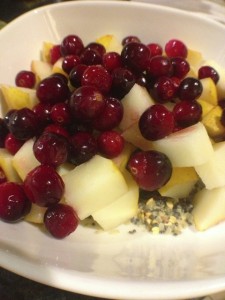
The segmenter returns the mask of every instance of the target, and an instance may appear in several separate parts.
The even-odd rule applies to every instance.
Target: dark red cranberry
[[[83,42],[80,37],[79,37],[76,35],[69,35],[65,37],[64,38],[61,43],[60,48],[60,50],[63,56],[70,55],[70,54],[75,55],[80,55],[84,48]]]
[[[31,202],[41,206],[47,207],[60,201],[63,195],[64,191],[64,184],[62,179],[53,167],[45,165],[40,165],[28,173],[24,181],[24,186],[25,192],[27,196]]]
[[[67,73],[68,74],[69,74],[73,67],[74,67],[80,63],[80,57],[77,55],[68,55],[64,57],[62,63],[62,67],[63,71]]]
[[[14,111],[15,110],[11,111],[3,118],[5,119],[0,118],[0,148],[4,148],[5,140],[5,139],[9,132],[8,127],[7,128],[8,124],[10,115],[14,112]]]
[[[195,124],[201,120],[202,114],[202,108],[200,104],[196,101],[181,101],[177,103],[176,104],[173,109],[174,118],[176,123],[179,127],[187,127]]]
[[[162,55],[163,54],[163,50],[161,46],[162,45],[160,45],[157,43],[150,43],[146,46],[149,48],[151,56],[152,57],[159,55]]]
[[[52,104],[46,103],[40,103],[40,102],[34,106],[33,109],[34,112],[36,116],[40,127],[43,128],[48,125],[51,121],[50,112],[51,112]]]
[[[63,83],[67,85],[68,84],[68,80],[67,76],[61,73],[57,72],[55,73],[54,73],[49,77],[55,77],[61,80],[62,80]]]
[[[8,150],[10,154],[15,155],[17,151],[21,148],[24,143],[24,141],[22,140],[16,139],[14,135],[12,133],[8,133],[8,134],[5,139],[5,143],[4,145],[5,149],[7,149]]]
[[[139,128],[141,132],[141,133],[146,139],[154,141],[155,140],[161,139],[167,136],[173,132],[175,124],[173,113],[168,110],[167,108],[160,104],[157,104],[150,106],[141,116],[139,120]]]
[[[8,181],[5,173],[3,169],[0,167],[0,186],[3,182],[4,183]]]
[[[60,48],[62,47],[59,45],[54,45],[50,50],[50,63],[53,65],[59,60],[62,55],[61,52]]]
[[[222,114],[220,120],[221,124],[225,127],[225,109],[223,109]]]
[[[104,67],[110,72],[117,68],[122,67],[121,58],[120,54],[119,54],[116,52],[108,52],[103,55],[103,62],[102,62]]]
[[[129,70],[125,68],[116,68],[112,73],[112,85],[110,93],[113,97],[120,99],[122,99],[131,89],[134,86],[135,82],[135,77],[133,73]]]
[[[53,104],[66,101],[69,97],[70,93],[67,83],[66,85],[59,77],[50,76],[42,80],[38,85],[36,91],[37,96],[40,102],[43,103]]]
[[[33,111],[28,108],[21,108],[23,109],[16,110],[10,115],[8,123],[8,128],[11,133],[15,136],[15,138],[22,140],[26,140],[35,136],[38,132],[39,126],[37,117]]]
[[[175,39],[171,39],[166,43],[165,48],[166,55],[169,57],[179,57],[186,58],[188,53],[188,51],[187,47],[182,41]]]
[[[65,204],[58,203],[48,208],[45,213],[44,218],[44,223],[46,228],[51,235],[56,238],[60,239],[64,238],[69,235],[76,230],[77,227],[79,223],[79,219],[76,213],[73,208]]]
[[[98,137],[97,141],[98,145],[98,149],[100,153],[104,156],[108,158],[113,158],[119,155],[122,151],[124,147],[124,139],[121,135],[121,134],[115,131],[111,130],[112,131],[105,131],[101,133]]]
[[[201,94],[203,90],[203,87],[201,83],[198,79],[190,77],[187,77],[181,81],[179,87],[178,92],[178,96],[180,100],[185,100],[189,101],[196,100]]]
[[[108,94],[111,88],[112,82],[112,78],[110,74],[103,66],[99,65],[94,65],[92,66],[88,66],[84,72],[82,78],[81,82],[82,86],[83,86],[87,85],[92,86],[99,90],[100,92],[104,94]]]
[[[13,182],[5,182],[0,185],[0,219],[7,222],[14,222],[19,220],[22,218],[27,214],[28,214],[31,208],[31,203],[28,199],[24,191],[22,186],[20,184]]]
[[[67,139],[61,135],[56,134],[45,131],[43,134],[38,137],[33,146],[33,151],[36,158],[41,164],[49,165],[55,167],[57,167],[63,163],[67,162],[68,155],[68,151],[69,149]]]
[[[93,49],[85,49],[80,56],[80,59],[81,63],[89,66],[91,65],[95,65],[102,64],[102,55],[98,54],[100,53]]]
[[[180,57],[174,57],[176,58],[172,58],[171,60],[173,68],[173,76],[174,76],[181,79],[185,77],[188,73],[190,70],[190,66],[188,62],[184,58]]]
[[[146,71],[148,76],[151,77],[156,78],[162,76],[169,76],[169,77],[173,75],[173,67],[171,61],[168,57],[160,55],[159,56],[155,56],[151,58],[150,59],[146,66]]]
[[[84,64],[80,64],[76,66],[71,70],[71,71],[69,75],[69,80],[72,86],[77,88],[81,86],[81,82],[83,75],[85,71],[88,66]]]
[[[151,93],[153,97],[155,100],[156,101],[160,103],[165,103],[171,100],[175,97],[176,89],[173,82],[170,77],[162,76],[158,78],[157,78],[154,85],[153,89]]]
[[[56,134],[61,135],[65,137],[67,139],[69,138],[69,134],[67,130],[65,128],[58,124],[51,124],[47,126],[46,126],[44,130],[44,132],[47,132]]]
[[[31,89],[34,88],[36,82],[36,78],[34,73],[32,71],[22,70],[16,75],[15,82],[16,86],[20,87],[31,88]]]
[[[106,53],[106,49],[105,48],[102,44],[96,42],[92,42],[88,44],[85,48],[85,50],[88,49],[94,50],[94,51],[98,52],[101,57]]]
[[[97,144],[96,140],[93,136],[93,135],[87,132],[78,132],[71,136],[70,141],[71,146],[70,149],[70,156],[69,158],[72,163],[76,165],[79,165],[91,159],[97,152]]]
[[[209,66],[203,66],[199,68],[198,73],[198,77],[199,79],[208,78],[208,77],[212,79],[216,85],[219,80],[219,78],[220,78],[218,73],[213,67]]]
[[[129,171],[132,175],[141,189],[149,191],[154,191],[160,188],[167,183],[171,176],[172,172],[172,166],[170,161],[166,155],[162,153],[155,151],[139,151],[132,154],[128,162],[127,167]]]
[[[132,42],[133,43],[137,42],[135,43],[140,43],[141,41],[139,37],[130,35],[131,36],[127,36],[123,38],[122,43],[123,46],[127,45],[127,44]]]
[[[66,125],[70,123],[71,121],[71,115],[70,110],[68,104],[63,102],[64,103],[58,103],[52,106],[50,113],[51,120],[55,123],[57,123],[61,125]]]
[[[100,114],[103,110],[105,105],[105,101],[103,96],[101,92],[99,90],[92,86],[82,86],[74,91],[69,101],[69,104],[72,115],[78,120],[85,122],[92,120],[99,116]]]

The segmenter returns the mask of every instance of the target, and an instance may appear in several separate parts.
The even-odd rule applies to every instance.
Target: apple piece
[[[17,152],[14,156],[12,160],[12,162],[13,166],[19,175],[22,180],[24,180],[27,174],[33,169],[39,165],[40,165],[40,163],[35,157],[33,151],[33,147],[34,141],[35,140],[31,139],[27,141],[23,144],[23,145]]]
[[[137,84],[134,84],[134,85],[121,101],[123,105],[124,111],[123,117],[121,121],[119,126],[122,131],[123,131],[138,121],[143,112],[148,108],[155,103],[153,99],[148,92],[146,88],[141,86]]]
[[[212,110],[202,118],[202,122],[204,125],[208,133],[211,138],[220,138],[224,137],[225,133],[225,128],[221,123],[221,118],[223,111],[223,109],[219,106],[215,106]]]
[[[194,197],[193,201],[194,207],[192,213],[195,226],[198,231],[203,231],[211,227],[216,225],[225,220],[225,186],[209,190],[205,188],[197,193]]]
[[[44,215],[47,209],[47,207],[41,207],[37,205],[32,203],[31,209],[29,213],[24,218],[24,220],[29,222],[38,224],[42,224],[44,219]]]
[[[50,52],[54,45],[53,43],[48,41],[44,41],[42,47],[41,53],[41,57],[42,61],[50,63]]]
[[[174,167],[191,167],[195,166],[200,165],[208,161],[213,154],[213,148],[210,139],[206,130],[204,126],[200,121],[196,124],[188,127],[174,133],[162,139],[152,142],[154,149],[159,151],[167,155],[171,162]]]
[[[171,177],[169,181],[163,187],[159,189],[159,194],[160,192],[161,196],[169,197],[177,199],[184,198],[188,197],[188,196],[193,189],[196,183],[198,182],[199,178],[194,168],[192,167],[182,167],[180,168],[173,168],[172,176]]]
[[[119,155],[112,159],[112,160],[116,165],[119,169],[119,170],[123,172],[126,169],[127,163],[129,159],[132,152],[135,151],[135,147],[131,144],[127,142],[125,142],[124,147],[122,151]]]
[[[202,109],[202,118],[212,110],[215,106],[210,103],[203,100],[201,100],[197,99],[197,102],[201,105]]]
[[[141,133],[138,124],[138,122],[136,122],[123,131],[122,135],[125,140],[134,145],[134,146],[143,150],[148,150],[153,149],[153,147],[152,142],[144,138]]]
[[[209,103],[210,103],[215,106],[218,105],[218,99],[216,85],[212,79],[210,78],[203,78],[205,79],[200,79],[200,81],[202,85],[203,89],[202,93],[198,99],[199,100],[205,101]]]
[[[47,77],[51,75],[52,73],[52,65],[49,63],[44,61],[38,60],[32,60],[31,65],[31,71],[34,72],[37,77],[38,81],[42,80]]]
[[[213,146],[214,152],[210,159],[206,163],[199,166],[196,166],[195,169],[207,189],[213,189],[219,187],[225,186],[225,167],[224,169],[225,163],[225,142],[218,142],[220,143],[215,143]]]
[[[20,178],[17,173],[13,166],[12,161],[14,156],[9,153],[6,149],[2,148],[0,148],[0,166],[2,169],[8,181],[15,182],[19,182],[21,181]]]
[[[4,100],[6,104],[7,110],[8,111],[12,109],[20,109],[26,107],[31,109],[38,103],[38,99],[36,95],[36,91],[34,89],[19,87],[8,85],[4,85],[3,83],[0,87]]]
[[[108,205],[127,192],[128,187],[124,177],[121,172],[112,160],[103,157],[96,154],[92,159],[78,166],[63,176],[62,177],[65,184],[65,192],[64,196],[66,203],[72,206],[77,213],[79,218],[82,220],[94,213],[96,211]]]
[[[120,54],[122,50],[122,45],[121,43],[115,35],[111,34],[107,34],[107,35],[102,36],[97,39],[96,42],[102,44],[105,48],[107,53],[108,52],[116,52]]]
[[[123,195],[110,204],[97,211],[92,214],[93,219],[105,230],[110,230],[114,229],[120,225],[125,223],[129,221],[133,217],[137,214],[138,207],[139,193],[139,189],[137,184],[129,173],[127,171],[125,176],[128,186],[128,191]]]

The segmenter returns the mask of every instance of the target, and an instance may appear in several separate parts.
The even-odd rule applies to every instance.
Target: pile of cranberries
[[[57,171],[57,167],[66,162],[70,162],[76,166],[88,161],[97,153],[109,159],[116,157],[122,152],[125,142],[118,128],[123,116],[124,107],[121,101],[136,83],[145,87],[155,101],[155,105],[148,108],[142,115],[139,121],[139,127],[142,134],[145,138],[152,141],[163,138],[171,133],[196,123],[201,119],[202,109],[196,100],[202,92],[201,78],[210,77],[217,83],[219,77],[216,71],[208,66],[199,68],[199,79],[186,77],[190,69],[189,63],[186,59],[188,51],[186,45],[181,41],[173,39],[168,41],[164,48],[156,43],[143,44],[137,36],[127,36],[122,41],[122,53],[107,52],[103,45],[93,42],[85,46],[82,40],[78,35],[71,35],[64,37],[60,44],[53,46],[50,52],[50,62],[52,66],[59,58],[63,58],[62,67],[64,74],[56,73],[38,82],[34,73],[28,70],[23,70],[16,75],[15,82],[17,86],[31,88],[35,88],[39,103],[32,109],[25,108],[9,111],[0,121],[0,145],[14,155],[28,139],[34,139],[33,152],[40,165],[31,171],[26,177],[23,183],[8,182],[4,172],[0,169],[0,218],[5,221],[12,222],[19,220],[30,212],[31,202],[47,208],[44,218],[44,223],[48,231],[57,238],[63,238],[75,230],[78,224],[78,218],[76,212],[67,205],[59,203],[64,193],[64,184]],[[142,151],[138,149],[130,157],[127,167],[137,182],[141,189],[149,191],[157,190],[169,180],[172,172],[172,167],[168,158],[162,153],[155,151]],[[175,103],[172,111],[167,109],[165,103]]]

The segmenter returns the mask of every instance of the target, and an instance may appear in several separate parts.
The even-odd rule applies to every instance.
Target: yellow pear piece
[[[55,45],[52,42],[44,41],[42,46],[41,55],[41,61],[42,59],[45,63],[46,62],[50,63],[50,52],[52,48]]]
[[[82,220],[91,215],[98,210],[99,210],[108,205],[123,195],[128,191],[128,187],[125,178],[115,163],[111,160],[98,155],[95,155],[92,159],[78,166],[71,171],[62,176],[65,186],[65,192],[64,194],[65,202],[73,207],[77,213],[79,218]]]
[[[216,86],[214,82],[211,78],[203,78],[205,79],[200,79],[200,81],[202,85],[203,89],[202,93],[198,99],[209,103],[215,106],[218,104],[218,98]]]
[[[54,64],[52,68],[52,73],[60,73],[67,77],[68,77],[68,75],[62,68],[63,57],[60,57]]]
[[[121,153],[116,157],[111,160],[116,164],[116,165],[119,169],[119,170],[123,172],[126,169],[127,163],[133,151],[135,151],[136,148],[131,144],[127,142],[126,141],[123,149]]]
[[[210,103],[203,100],[201,100],[197,99],[197,102],[201,105],[202,109],[202,118],[210,112],[215,106]]]
[[[102,44],[105,48],[107,53],[108,52],[116,52],[120,54],[122,50],[122,45],[121,43],[115,35],[111,34],[107,34],[107,35],[102,36],[97,39],[96,42]]]
[[[203,61],[203,57],[201,52],[191,49],[188,49],[188,51],[187,60],[191,67],[197,68],[201,65]]]
[[[12,161],[14,156],[9,153],[6,149],[2,148],[0,148],[0,166],[5,174],[6,177],[8,181],[15,182],[19,182],[21,181],[20,178],[17,173],[13,166]]]
[[[38,224],[42,224],[44,219],[44,215],[47,209],[46,207],[41,207],[35,204],[32,204],[30,212],[25,216],[24,220],[28,221],[29,222]]]
[[[223,110],[222,109],[220,106],[215,106],[212,110],[202,118],[202,122],[204,125],[208,133],[211,138],[219,138],[224,136],[225,132],[225,128],[221,123],[221,118]]]
[[[187,197],[193,189],[199,178],[194,168],[192,167],[185,167],[183,168],[173,168],[172,176],[171,177],[169,181],[164,186],[159,189],[159,192],[162,196],[174,198],[176,199],[183,198]]]
[[[52,65],[49,63],[45,61],[37,60],[32,60],[31,65],[31,71],[34,72],[38,80],[38,81],[42,80],[47,77],[51,75],[52,73]]]

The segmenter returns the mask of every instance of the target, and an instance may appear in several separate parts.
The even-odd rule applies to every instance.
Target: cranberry
[[[146,46],[149,48],[151,56],[152,57],[159,55],[162,55],[163,54],[163,50],[161,46],[162,45],[160,45],[156,43],[150,43]]]
[[[186,58],[188,53],[188,50],[186,46],[182,41],[175,39],[171,39],[166,43],[165,48],[166,55],[169,57],[179,57]]]
[[[88,44],[85,48],[85,50],[88,49],[94,50],[94,51],[98,52],[101,57],[106,53],[106,49],[105,48],[102,44],[96,42],[92,42]]]
[[[6,115],[4,119],[0,118],[0,148],[4,148],[5,140],[6,137],[9,132],[8,128],[7,127],[8,121],[9,123],[9,119],[10,113],[11,115],[14,111],[15,110],[11,111]]]
[[[97,51],[93,49],[87,48],[89,49],[85,49],[80,56],[81,63],[89,66],[91,65],[95,65],[102,64],[102,55]]]
[[[112,82],[112,78],[110,74],[103,66],[99,65],[95,65],[91,66],[88,66],[84,72],[82,78],[81,82],[82,86],[86,85],[93,86],[98,89],[101,93],[106,94],[108,94],[111,88]]]
[[[149,48],[145,45],[141,43],[133,42],[128,42],[124,47],[121,53],[121,58],[123,65],[133,71],[137,72],[141,72],[145,70],[147,62],[149,61],[150,56],[150,52]]]
[[[62,179],[53,167],[45,165],[38,166],[28,173],[24,181],[24,186],[25,192],[27,196],[31,202],[41,206],[47,207],[60,201],[63,195],[64,191],[64,184]]]
[[[122,43],[123,46],[127,45],[127,44],[132,42],[133,43],[137,42],[135,43],[140,43],[141,41],[139,37],[130,35],[131,36],[127,36],[123,38]]]
[[[110,92],[112,96],[116,98],[121,99],[129,92],[134,85],[135,83],[135,77],[131,71],[125,68],[116,68],[112,73],[112,87]]]
[[[41,164],[52,165],[50,166],[56,167],[63,163],[67,161],[68,153],[68,143],[66,138],[61,135],[56,134],[45,131],[43,134],[38,137],[33,146],[33,151],[36,158]]]
[[[139,128],[141,132],[141,133],[146,139],[154,141],[155,140],[161,139],[167,136],[171,133],[173,132],[175,124],[173,113],[168,110],[167,109],[167,108],[160,104],[157,104],[150,106],[141,116],[139,120]]]
[[[203,90],[203,88],[201,82],[197,79],[191,77],[187,77],[181,81],[179,87],[178,92],[178,96],[180,100],[186,100],[190,101],[195,100],[200,96]]]
[[[160,152],[155,151],[151,150],[152,151],[139,151],[132,154],[128,162],[127,167],[129,171],[132,175],[141,189],[149,191],[154,191],[160,188],[167,183],[171,176],[172,172],[172,166],[170,161],[166,155]]]
[[[24,143],[24,141],[22,140],[20,140],[16,138],[15,137],[12,133],[8,133],[8,134],[5,139],[5,143],[4,145],[5,149],[7,149],[8,150],[10,154],[15,155],[17,151],[21,148]]]
[[[12,222],[17,221],[24,217],[27,213],[28,214],[31,208],[31,203],[28,199],[24,191],[22,186],[20,184],[12,182],[5,182],[0,185],[0,217],[3,221]]]
[[[70,161],[76,165],[79,165],[91,159],[97,152],[97,144],[96,140],[91,133],[87,132],[78,132],[71,136],[70,141],[71,146],[70,149],[70,158],[69,156]]]
[[[97,141],[98,145],[98,149],[100,153],[104,156],[108,158],[113,158],[119,155],[122,151],[124,147],[124,140],[120,133],[119,133],[115,131],[103,131],[98,137]]]
[[[222,114],[220,120],[221,123],[224,127],[225,125],[225,109],[223,109]]]
[[[176,58],[172,58],[171,60],[173,68],[173,76],[177,77],[178,78],[184,78],[186,76],[190,69],[190,66],[188,62],[184,58],[180,57],[174,57]]]
[[[123,115],[123,106],[121,102],[117,99],[112,97],[109,97],[105,98],[105,106],[103,110],[99,116],[95,119],[94,119],[92,124],[94,128],[101,131],[110,130],[118,126],[122,119]]]
[[[0,168],[0,186],[3,182],[4,183],[8,181],[5,173],[1,167]]]
[[[203,66],[199,68],[198,73],[198,77],[199,79],[208,78],[208,77],[212,79],[213,80],[215,84],[219,81],[219,75],[218,73],[213,67],[209,66]]]
[[[22,140],[26,140],[35,136],[38,132],[38,121],[36,116],[34,112],[28,108],[21,108],[23,109],[15,110],[10,116],[8,122],[8,128],[11,133],[15,136],[15,138]]]
[[[29,88],[33,88],[35,86],[36,80],[35,74],[31,71],[23,70],[16,75],[15,82],[16,86],[21,87]]]
[[[55,72],[57,73],[53,73],[50,77],[55,77],[59,79],[65,84],[67,85],[68,84],[68,80],[67,76],[59,72]]]
[[[56,62],[57,61],[58,61],[62,55],[61,54],[61,49],[60,51],[61,46],[59,45],[54,45],[50,50],[50,62],[53,66]]]
[[[173,72],[173,67],[171,61],[168,57],[160,55],[156,56],[155,56],[150,59],[146,66],[146,71],[148,76],[151,77],[156,78],[162,76],[172,76]]]
[[[64,56],[72,54],[73,55],[80,55],[84,48],[83,42],[80,37],[79,37],[76,35],[69,35],[65,37],[64,38],[61,43],[60,48],[62,55]]]
[[[35,114],[39,123],[39,126],[43,128],[51,122],[50,111],[51,113],[52,104],[46,103],[40,103],[40,102],[33,107],[33,111]]]
[[[180,127],[187,127],[195,124],[201,120],[202,114],[202,108],[200,104],[196,101],[180,101],[174,106],[173,111],[174,116],[176,124]]]
[[[85,69],[86,71],[87,65],[83,64],[78,64],[80,65],[75,66],[71,71],[69,75],[69,80],[72,86],[77,88],[81,86],[81,82]]]
[[[75,231],[79,223],[79,220],[77,215],[73,208],[67,205],[59,203],[52,206],[47,209],[44,216],[44,223],[46,228],[50,234],[56,238],[60,239],[64,238],[70,234]]]
[[[69,97],[70,92],[68,86],[58,77],[54,76],[50,76],[42,80],[38,85],[36,91],[37,96],[40,102],[43,103],[53,104],[66,101]]]
[[[176,89],[173,82],[170,77],[162,76],[158,78],[157,78],[152,91],[152,95],[155,100],[160,103],[165,103],[171,100],[175,97]]]
[[[99,90],[92,86],[82,86],[74,91],[69,101],[69,104],[72,115],[78,120],[85,121],[89,121],[95,119],[103,110],[105,105],[105,101],[103,96],[101,92]]]
[[[46,126],[44,130],[44,132],[54,133],[60,135],[61,135],[68,139],[69,138],[69,134],[67,130],[63,127],[58,124],[51,124],[47,126]]]
[[[108,52],[103,55],[103,66],[110,72],[117,68],[122,67],[121,58],[120,54],[119,54],[116,52]]]
[[[52,121],[61,125],[66,125],[70,123],[71,121],[71,117],[70,110],[68,104],[63,102],[64,103],[58,103],[56,104],[51,108],[50,115]]]
[[[64,57],[62,63],[62,67],[63,71],[67,73],[68,74],[69,74],[73,67],[74,67],[80,63],[80,57],[76,55],[68,55]]]

